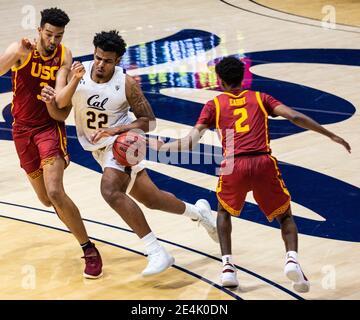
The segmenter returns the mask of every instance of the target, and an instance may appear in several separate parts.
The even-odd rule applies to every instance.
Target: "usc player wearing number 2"
[[[0,75],[5,74],[11,67],[12,75],[13,98],[11,111],[14,119],[13,124],[13,138],[20,161],[20,165],[25,171],[32,186],[41,202],[47,207],[53,206],[59,217],[77,239],[84,252],[85,265],[84,277],[94,279],[102,276],[102,263],[100,255],[94,244],[89,239],[78,209],[65,192],[63,184],[63,178],[64,170],[69,163],[65,126],[64,122],[53,120],[58,114],[50,114],[46,105],[42,100],[41,89],[47,85],[56,85],[66,84],[67,76],[72,64],[72,56],[70,50],[64,47],[61,43],[66,26],[70,20],[65,12],[57,8],[50,8],[42,11],[38,38],[34,43],[25,38],[18,42],[12,43],[0,57]]]
[[[231,240],[231,216],[239,216],[244,204],[247,192],[253,191],[254,198],[269,221],[275,219],[279,222],[286,250],[284,273],[292,282],[294,290],[301,292],[309,292],[310,284],[298,262],[298,238],[297,228],[292,216],[290,205],[291,197],[281,176],[276,159],[272,156],[269,141],[268,116],[281,116],[289,120],[296,125],[322,134],[345,147],[347,151],[351,151],[350,146],[346,141],[326,129],[309,117],[286,106],[271,96],[263,93],[245,90],[241,87],[245,67],[241,61],[233,57],[227,57],[220,61],[215,68],[217,75],[221,81],[224,91],[205,105],[195,126],[186,137],[166,144],[157,143],[156,148],[164,152],[174,150],[185,150],[196,144],[207,129],[216,128],[222,143],[224,160],[221,166],[220,175],[216,192],[219,204],[218,209],[217,226],[223,262],[223,269],[221,275],[221,282],[224,287],[238,287],[238,282],[232,257]]]

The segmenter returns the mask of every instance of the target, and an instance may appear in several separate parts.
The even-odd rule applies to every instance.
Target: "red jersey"
[[[35,49],[29,54],[26,60],[21,66],[12,68],[12,85],[13,89],[12,114],[14,118],[13,126],[29,127],[31,128],[44,126],[48,124],[54,124],[55,120],[51,118],[47,110],[46,104],[41,99],[41,91],[44,86],[49,85],[55,88],[56,73],[62,65],[64,61],[65,48],[61,43],[50,57],[42,57],[39,52]]]
[[[273,114],[273,110],[282,103],[271,96],[264,93],[239,89],[232,92],[225,92],[219,95],[213,100],[209,101],[203,108],[199,118],[196,124],[206,124],[211,128],[217,127],[222,144],[224,156],[230,156],[244,153],[271,152],[269,141],[268,116]]]

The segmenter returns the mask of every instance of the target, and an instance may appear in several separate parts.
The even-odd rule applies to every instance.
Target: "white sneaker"
[[[310,283],[301,269],[299,263],[294,260],[290,258],[291,259],[288,259],[285,265],[284,272],[288,279],[289,279],[293,282],[292,285],[294,290],[301,293],[305,293],[309,291],[310,289]]]
[[[233,288],[238,287],[239,283],[237,277],[237,271],[235,267],[231,264],[230,263],[226,263],[223,268],[223,270],[221,276],[221,283],[223,287]]]
[[[142,271],[142,275],[145,276],[149,276],[157,274],[162,272],[169,268],[170,266],[174,264],[175,260],[163,247],[160,247],[160,248],[147,256],[148,262],[148,264],[146,268]]]
[[[212,214],[210,205],[208,201],[204,199],[199,199],[195,204],[195,206],[199,209],[201,216],[200,220],[198,220],[201,225],[205,228],[209,235],[215,242],[219,243],[219,240],[216,225],[216,220]]]

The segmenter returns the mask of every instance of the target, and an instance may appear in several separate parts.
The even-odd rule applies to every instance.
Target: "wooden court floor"
[[[251,86],[268,92],[314,117],[326,127],[348,140],[352,147],[351,156],[327,139],[311,132],[296,130],[280,119],[271,121],[272,152],[281,162],[281,169],[293,197],[292,206],[299,230],[299,260],[311,283],[311,291],[306,294],[296,294],[283,274],[284,250],[279,230],[275,224],[268,224],[260,214],[251,194],[241,218],[233,220],[233,252],[238,271],[240,287],[233,291],[223,289],[220,284],[221,260],[220,249],[197,224],[185,218],[143,208],[148,222],[163,244],[176,258],[175,266],[157,277],[143,279],[140,274],[146,263],[141,243],[125,223],[107,205],[101,197],[99,169],[89,160],[92,155],[83,153],[76,142],[73,114],[67,122],[73,162],[65,172],[65,188],[80,210],[89,234],[102,252],[104,263],[104,278],[93,281],[82,279],[83,263],[79,246],[54,213],[38,201],[19,165],[10,132],[9,107],[11,100],[8,74],[0,78],[0,191],[0,266],[0,299],[173,299],[245,300],[270,299],[360,299],[360,247],[359,227],[360,177],[358,173],[360,160],[360,129],[359,106],[360,60],[359,27],[360,3],[348,0],[330,1],[336,10],[338,26],[329,30],[321,25],[325,1],[205,0],[145,1],[76,1],[64,0],[60,7],[68,13],[71,19],[64,36],[64,44],[71,49],[74,57],[89,59],[93,51],[92,40],[95,33],[103,30],[118,29],[128,44],[128,72],[139,79],[158,119],[158,126],[154,134],[172,138],[182,134],[194,124],[201,105],[217,94],[212,65],[217,58],[236,54],[251,61],[247,76]],[[197,197],[205,197],[211,202],[214,216],[216,207],[215,191],[217,179],[215,171],[204,165],[177,165],[146,161],[146,165],[156,184],[189,202],[195,202]],[[8,45],[24,36],[35,37],[41,9],[59,4],[55,1],[35,0],[31,2],[16,0],[9,2],[0,1],[1,30],[0,35],[0,52],[4,51]],[[202,141],[204,146],[219,147],[215,132],[208,132]],[[32,11],[36,14],[32,25]]]

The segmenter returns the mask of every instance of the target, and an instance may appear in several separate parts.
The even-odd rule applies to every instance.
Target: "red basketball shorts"
[[[42,169],[44,165],[54,162],[57,157],[61,157],[64,158],[66,166],[68,165],[69,161],[67,150],[67,142],[65,124],[60,122],[45,128],[36,128],[32,129],[26,128],[13,128],[13,138],[18,156],[20,160],[20,165],[30,177],[34,179],[38,177],[42,174]]]
[[[283,180],[275,158],[269,155],[257,155],[255,156],[243,156],[235,157],[233,169],[225,174],[220,175],[216,192],[218,200],[225,210],[231,214],[236,216],[240,215],[242,209],[245,201],[246,195],[249,191],[253,191],[254,198],[262,211],[270,222],[277,216],[286,212],[290,205],[291,198]],[[226,161],[233,161],[227,160],[223,162],[221,170],[225,172]]]

